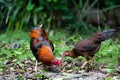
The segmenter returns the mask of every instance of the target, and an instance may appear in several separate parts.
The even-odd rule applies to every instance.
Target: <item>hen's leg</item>
[[[94,62],[94,58],[92,56],[90,60],[93,65]]]
[[[94,58],[92,56],[90,59],[90,63],[89,63],[91,67],[93,66],[94,62]]]
[[[88,63],[88,61],[86,61],[86,63],[85,61],[81,67],[81,69],[84,69],[85,67]]]
[[[93,67],[94,59],[95,58],[91,57],[88,64],[88,71],[91,70],[93,71]]]
[[[35,70],[34,68],[35,72],[37,72],[37,67],[38,61],[36,59]]]
[[[87,65],[90,58],[88,54],[85,54],[84,57],[85,57],[87,61],[83,63],[83,66],[82,64],[81,69],[84,69],[86,65]]]

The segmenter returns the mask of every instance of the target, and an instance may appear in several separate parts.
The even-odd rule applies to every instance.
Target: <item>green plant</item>
[[[36,26],[39,23],[41,23],[48,27],[49,30],[50,27],[52,23],[53,25],[53,27],[58,26],[60,26],[59,22],[61,22],[61,18],[65,20],[66,19],[71,19],[70,17],[72,16],[67,16],[70,14],[65,14],[67,11],[68,13],[68,6],[67,1],[49,0],[41,1],[43,0],[36,1],[32,0],[24,1],[14,0],[12,1],[2,1],[1,4],[2,7],[1,10],[3,13],[2,15],[2,12],[0,17],[3,19],[5,19],[5,23],[8,24],[8,30],[13,30],[13,29],[17,30],[24,29],[28,28],[28,26],[32,25]],[[60,13],[63,12],[64,12],[64,13]]]
[[[120,6],[116,4],[120,3],[119,2],[118,0],[113,1],[109,0],[101,1],[100,3],[100,0],[93,0],[92,3],[88,0],[52,0],[29,0],[25,1],[15,0],[2,0],[0,3],[0,11],[1,9],[0,16],[0,24],[4,26],[1,27],[3,28],[6,26],[8,26],[7,30],[28,30],[28,28],[32,26],[36,26],[41,23],[47,28],[47,31],[52,28],[64,28],[72,32],[77,32],[92,29],[90,30],[94,30],[97,29],[93,27],[86,24],[84,19],[89,15],[94,14],[95,14],[100,17],[98,17],[98,23],[100,24],[99,18],[102,19],[106,18],[102,15],[101,16],[101,12],[109,10]],[[103,4],[104,2],[106,7],[101,10],[98,9],[97,11],[91,10],[97,7],[95,6],[102,2]],[[4,23],[8,25],[6,25],[2,24]],[[100,27],[100,25],[96,25],[99,27]],[[98,6],[102,6],[104,5],[100,5]]]
[[[119,56],[120,49],[120,45],[112,40],[108,40],[103,42],[99,51],[96,55],[96,61],[100,62],[101,63],[108,63],[106,64],[112,63],[117,64],[118,63],[117,60],[120,55]]]

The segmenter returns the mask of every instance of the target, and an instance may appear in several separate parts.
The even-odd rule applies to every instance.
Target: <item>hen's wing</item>
[[[86,52],[93,51],[96,47],[96,46],[92,41],[88,40],[83,40],[79,42],[74,46],[74,50],[78,52]]]

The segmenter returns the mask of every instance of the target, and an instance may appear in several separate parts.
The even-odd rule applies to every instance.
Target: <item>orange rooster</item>
[[[87,61],[83,64],[81,68],[84,68],[87,63],[88,65],[88,61],[91,60],[95,53],[98,52],[101,45],[101,41],[102,42],[108,39],[109,39],[114,36],[115,36],[116,32],[117,31],[113,29],[109,29],[102,32],[99,32],[95,34],[89,38],[88,38],[84,40],[79,41],[74,47],[72,50],[65,51],[63,54],[64,58],[66,56],[71,56],[69,57],[75,58],[79,56],[81,56],[85,57]]]
[[[55,58],[53,54],[54,47],[51,41],[49,40],[47,35],[45,31],[44,30],[43,28],[42,30],[42,25],[38,25],[38,27],[30,31],[30,37],[31,39],[30,44],[30,48],[37,61],[39,61],[43,63],[45,65],[52,65],[61,66],[62,62],[62,61]],[[37,71],[37,62],[36,64],[35,71]]]

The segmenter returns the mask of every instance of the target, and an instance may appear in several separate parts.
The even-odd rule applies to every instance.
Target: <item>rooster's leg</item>
[[[84,68],[88,63],[88,61],[84,62],[84,63],[81,67],[81,69],[85,69]]]
[[[36,60],[35,68],[35,72],[37,72],[37,67],[38,61]]]

